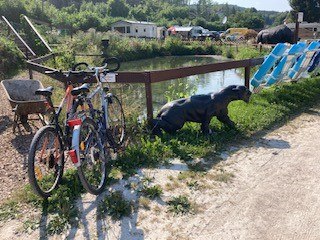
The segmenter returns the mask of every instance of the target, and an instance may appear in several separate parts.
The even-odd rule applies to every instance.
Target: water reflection
[[[204,74],[153,84],[152,86],[154,109],[155,112],[168,101],[194,94],[205,94],[211,92],[217,92],[227,86],[232,84],[243,85],[244,81],[240,74],[235,70],[227,70],[227,71]],[[151,59],[129,62],[121,64],[121,71],[136,71],[169,69],[172,68],[193,66],[224,61],[215,57],[187,56],[180,57],[174,56],[169,57],[162,57]],[[126,112],[132,113],[133,112],[144,115],[146,113],[145,104],[145,92],[143,84],[126,84],[124,85],[119,85],[116,89],[116,93],[121,96]]]

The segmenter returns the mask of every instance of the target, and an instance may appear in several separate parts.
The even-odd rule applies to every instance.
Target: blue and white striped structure
[[[298,58],[298,57],[302,55],[307,45],[305,42],[300,42],[292,45],[290,49],[287,50],[282,58],[275,68],[273,70],[270,75],[267,76],[265,86],[270,86],[279,82],[283,81],[286,76],[287,75],[290,68],[294,65]]]
[[[292,68],[289,70],[288,77],[296,82],[301,75],[303,73],[307,70],[313,57],[315,53],[315,52],[319,51],[320,46],[320,42],[318,41],[315,41],[311,42],[304,52],[299,58]]]
[[[317,69],[320,68],[320,48],[314,55],[312,59],[308,68],[308,72],[312,72]],[[320,40],[319,41],[320,43]]]
[[[287,49],[288,47],[289,46],[283,43],[278,43],[274,48],[271,53],[267,56],[259,69],[254,75],[250,82],[251,84],[254,88],[258,88],[264,81],[267,74],[274,65],[283,55]]]

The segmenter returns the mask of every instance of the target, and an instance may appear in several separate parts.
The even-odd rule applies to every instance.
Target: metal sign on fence
[[[302,12],[298,12],[298,21],[299,23],[303,22],[304,13]]]

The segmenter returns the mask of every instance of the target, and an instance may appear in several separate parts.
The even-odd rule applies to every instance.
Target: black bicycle
[[[74,86],[80,84],[72,84],[70,79],[75,76],[79,78],[80,82],[87,76],[87,73],[76,71],[70,71],[65,73],[54,71],[56,72],[47,72],[48,75],[55,74],[62,74],[67,80],[67,86],[65,95],[57,109],[56,110],[51,99],[53,87],[37,90],[35,94],[43,96],[46,100],[48,120],[49,124],[39,129],[32,140],[28,157],[28,173],[29,181],[35,192],[40,196],[45,198],[49,197],[60,182],[63,174],[64,168],[65,158],[64,154],[65,150],[71,149],[72,137],[73,128],[81,123],[81,119],[85,119],[87,112],[84,108],[77,112],[73,106],[83,92],[89,92],[89,87],[86,83],[79,87],[74,88]],[[80,167],[80,163],[76,158],[72,157],[72,152],[69,152],[74,165],[78,168]],[[63,111],[65,109],[65,116],[63,124],[60,125],[59,118]],[[102,145],[96,145],[93,147],[97,148],[96,152],[100,152],[104,154]],[[105,174],[101,174],[102,181],[106,183],[106,178]],[[98,136],[96,128],[90,131]],[[104,160],[105,156],[103,156],[101,162],[105,162]],[[95,142],[99,142],[99,137]],[[100,164],[105,166],[105,163]]]

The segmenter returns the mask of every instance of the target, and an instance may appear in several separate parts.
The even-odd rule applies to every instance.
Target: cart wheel
[[[28,119],[28,115],[20,115],[20,120],[22,124],[26,124]]]

